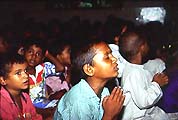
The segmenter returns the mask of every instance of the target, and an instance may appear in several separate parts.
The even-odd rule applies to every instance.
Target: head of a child
[[[131,31],[133,32],[127,32],[125,33],[121,36],[119,44],[120,52],[125,59],[130,62],[134,60],[132,59],[135,59],[135,56],[138,54],[140,54],[143,59],[147,54],[149,49],[149,48],[145,37],[140,33],[136,31]]]
[[[0,82],[2,86],[3,86],[10,92],[23,90],[28,88],[28,74],[26,72],[27,65],[26,61],[23,56],[21,56],[17,54],[8,54],[8,55],[3,57],[3,59],[1,59],[0,68]]]
[[[41,40],[43,39],[37,38],[31,38],[27,39],[25,44],[24,47],[24,56],[28,64],[28,67],[32,67],[33,68],[39,64],[42,63],[45,57],[46,47],[45,45],[45,41]]]
[[[89,43],[87,43],[80,47],[79,48],[72,58],[72,65],[76,71],[77,70],[80,71],[80,79],[82,78],[87,80],[90,78],[98,79],[99,80],[103,79],[107,81],[112,78],[116,77],[118,74],[117,69],[118,71],[116,60],[117,60],[111,53],[111,51],[107,44],[105,42],[96,40],[93,40]]]
[[[71,64],[71,55],[70,57],[71,53],[71,46],[68,40],[67,40],[59,39],[61,40],[57,40],[52,43],[52,47],[51,47],[48,49],[51,54],[57,58],[62,65],[66,66],[70,66]]]
[[[9,47],[8,42],[6,37],[0,33],[0,53],[4,53],[7,52],[8,48]]]

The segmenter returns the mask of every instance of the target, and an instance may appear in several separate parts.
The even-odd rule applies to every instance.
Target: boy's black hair
[[[75,81],[72,82],[76,82],[71,84],[75,85],[78,81],[76,81],[77,80],[80,80],[81,78],[86,79],[88,77],[83,70],[83,66],[86,64],[88,64],[92,65],[93,59],[93,58],[96,54],[96,50],[95,50],[94,46],[102,42],[104,42],[97,39],[93,39],[95,40],[90,40],[87,42],[85,42],[79,45],[74,47],[76,49],[72,49],[71,60],[72,58],[72,77],[70,78],[74,79],[75,78],[75,80]],[[73,75],[77,75],[78,77],[76,78],[77,77],[73,77]]]
[[[5,55],[7,56],[3,56],[1,59],[0,64],[0,76],[6,78],[7,78],[8,75],[10,71],[13,64],[17,63],[18,64],[22,64],[26,62],[26,61],[23,56],[19,55],[20,54],[15,54],[11,52],[10,52]]]
[[[121,35],[119,43],[119,50],[121,54],[126,60],[130,62],[132,60],[133,56],[135,56],[139,51],[140,46],[144,44],[146,42],[146,38],[142,35],[144,34],[140,32],[135,30],[135,31],[126,32],[122,35]],[[136,39],[130,38],[132,37],[136,37]]]
[[[52,55],[56,56],[57,54],[61,54],[63,50],[64,50],[66,46],[70,46],[70,44],[68,40],[62,39],[58,39],[56,40],[50,44],[50,48],[49,46],[48,50]]]
[[[31,37],[24,40],[24,50],[27,51],[31,46],[36,45],[34,46],[38,47],[42,49],[42,53],[44,56],[47,49],[46,45],[46,41],[47,40],[36,37]]]

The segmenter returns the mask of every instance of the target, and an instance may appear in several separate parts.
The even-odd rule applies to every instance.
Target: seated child
[[[0,34],[0,54],[1,54],[5,53],[8,49],[9,46],[8,41],[7,41],[5,36],[1,33]]]
[[[48,112],[50,117],[53,113],[50,112],[52,111],[45,108],[51,108],[55,107],[58,100],[49,100],[49,97],[47,93],[46,84],[46,80],[45,80],[48,75],[54,75],[59,71],[63,71],[63,67],[60,63],[55,61],[56,60],[50,60],[55,64],[53,64],[49,62],[43,62],[43,61],[45,57],[46,48],[45,45],[45,41],[41,41],[41,39],[37,38],[31,38],[27,39],[26,43],[24,46],[24,55],[26,60],[28,64],[27,70],[29,74],[29,92],[32,102],[37,109],[38,107],[37,112],[43,114],[43,117],[49,116],[48,115],[47,116]],[[44,110],[41,110],[42,109]]]
[[[5,56],[2,57],[4,57],[3,61],[1,58],[0,71],[0,82],[1,86],[0,91],[0,119],[4,120],[6,119],[10,120],[25,119],[42,120],[42,117],[36,113],[35,107],[34,107],[30,98],[28,94],[22,91],[28,88],[28,84],[29,80],[28,79],[28,75],[26,70],[27,66],[27,64],[25,60],[22,56],[14,54],[9,54]]]
[[[135,32],[127,32],[121,37],[119,45],[121,54],[128,62],[125,66],[123,73],[123,76],[121,80],[121,85],[126,93],[125,107],[122,119],[124,120],[141,119],[160,120],[169,120],[171,117],[162,110],[162,109],[155,105],[160,99],[161,98],[163,94],[162,93],[161,87],[167,84],[168,84],[168,78],[165,74],[161,73],[157,73],[157,74],[153,76],[149,71],[143,68],[142,61],[144,57],[148,52],[148,45],[146,41],[146,38],[139,33]]]
[[[70,54],[71,50],[70,49],[70,44],[66,41],[62,40],[64,41],[58,40],[60,41],[56,41],[51,45],[54,47],[49,48],[47,53],[46,56],[50,57],[48,56],[55,57],[52,59],[57,59],[58,62],[64,67],[64,71],[58,73],[60,74],[56,75],[51,75],[46,78],[46,82],[49,98],[50,99],[59,99],[61,98],[63,94],[59,94],[60,93],[64,93],[69,90],[71,86],[70,81],[70,64],[71,66]],[[57,92],[58,94],[56,94]]]
[[[76,71],[80,71],[79,78],[80,78],[80,82],[71,88],[60,100],[58,106],[54,115],[54,120],[62,120],[60,119],[69,120],[102,120],[100,119],[107,120],[112,120],[117,119],[117,117],[122,108],[123,103],[125,98],[123,94],[121,89],[119,87],[115,87],[111,93],[111,95],[109,94],[109,90],[105,87],[104,87],[107,82],[118,75],[118,70],[116,61],[117,61],[115,57],[111,54],[111,50],[109,48],[107,44],[101,41],[97,41],[91,40],[91,43],[88,43],[84,45],[81,44],[81,46],[78,51],[74,54],[72,62],[73,67]]]

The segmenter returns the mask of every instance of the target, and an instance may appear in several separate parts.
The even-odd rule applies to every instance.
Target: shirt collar
[[[87,97],[91,99],[91,98],[95,98],[99,100],[97,101],[100,101],[100,99],[96,94],[94,91],[86,81],[87,80],[81,79],[80,83],[79,84],[81,88],[81,91],[82,89],[83,93],[86,93],[86,97]],[[109,95],[109,90],[108,89],[104,87],[102,92],[101,93],[101,99],[103,99],[103,97],[106,97],[104,96]]]
[[[12,103],[14,103],[10,96],[10,95],[7,90],[3,87],[1,86],[0,90],[1,98],[3,95],[6,99],[7,97],[7,102],[14,104]],[[23,92],[22,94],[24,97],[24,99],[27,99],[24,94]]]
[[[142,69],[143,69],[144,66],[142,65],[137,64],[133,64],[129,62],[127,62],[126,65],[127,65],[135,67]]]

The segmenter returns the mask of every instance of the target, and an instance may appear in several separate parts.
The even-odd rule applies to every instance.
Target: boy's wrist
[[[114,120],[113,116],[109,115],[107,115],[104,113],[102,120]]]

